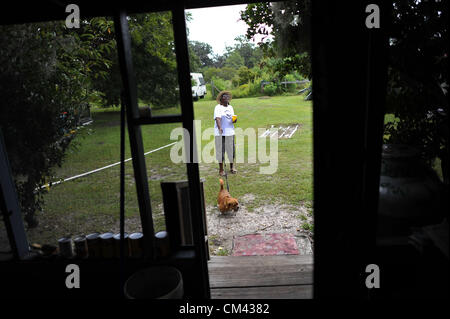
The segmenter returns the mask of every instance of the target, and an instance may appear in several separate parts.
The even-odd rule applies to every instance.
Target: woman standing
[[[225,152],[227,153],[230,164],[230,173],[235,174],[237,172],[234,166],[235,152],[235,140],[234,123],[236,122],[236,118],[233,107],[229,103],[232,97],[230,91],[221,91],[218,95],[216,99],[219,104],[215,107],[214,113],[215,127],[214,125],[215,137],[216,158],[219,163],[219,173],[221,176],[225,175],[223,164],[225,157]]]

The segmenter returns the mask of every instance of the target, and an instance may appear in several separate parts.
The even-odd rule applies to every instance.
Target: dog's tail
[[[221,178],[219,181],[220,181],[221,190],[225,189],[224,188],[224,182]]]

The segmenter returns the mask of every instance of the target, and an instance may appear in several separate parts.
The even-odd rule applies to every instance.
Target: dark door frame
[[[364,266],[370,261],[375,239],[375,228],[381,147],[382,117],[384,110],[386,71],[386,33],[390,1],[369,1],[379,5],[382,13],[381,29],[366,29],[364,22],[366,16],[365,7],[370,2],[330,2],[323,0],[312,0],[312,62],[314,85],[313,110],[315,250],[314,297],[366,297],[368,293],[364,285]],[[143,2],[129,0],[118,4],[107,1],[78,1],[82,17],[115,16],[117,22],[123,21],[123,15],[142,12],[173,11],[182,112],[181,118],[175,117],[169,121],[181,121],[186,129],[192,133],[193,107],[190,92],[189,68],[183,9],[250,3],[256,1],[241,1],[235,0],[213,1],[196,0]],[[10,7],[0,13],[0,24],[6,24],[58,20],[66,19],[65,6],[73,1],[46,1],[24,5],[20,2],[12,2]],[[205,254],[201,249],[202,221],[200,211],[200,188],[198,164],[192,163],[187,165],[197,253],[199,257],[200,277],[207,298],[209,289]],[[140,125],[136,112],[135,83],[127,81],[132,77],[127,59],[122,55],[121,64],[124,87],[127,92],[125,102],[130,110],[129,125]],[[151,209],[145,183],[141,184],[139,204],[145,233],[152,234]],[[132,164],[142,167],[142,158]],[[153,247],[152,239],[148,238],[148,247]],[[164,122],[170,119],[154,119],[153,121]],[[128,49],[123,44],[121,55]],[[344,90],[342,83],[351,87]],[[123,28],[122,36],[126,35]],[[351,95],[346,98],[343,94]],[[143,176],[136,177],[142,180]]]

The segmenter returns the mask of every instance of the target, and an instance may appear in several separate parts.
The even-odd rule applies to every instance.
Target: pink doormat
[[[254,234],[235,237],[233,241],[233,252],[232,256],[253,256],[276,255],[299,254],[299,251],[293,234],[283,233],[277,234]]]

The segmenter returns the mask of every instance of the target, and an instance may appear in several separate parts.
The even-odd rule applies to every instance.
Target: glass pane
[[[19,25],[1,26],[1,74],[2,100],[7,101],[1,109],[1,121],[14,178],[17,187],[29,241],[37,247],[45,245],[58,246],[58,239],[66,237],[74,238],[96,232],[119,232],[119,133],[120,120],[119,113],[121,80],[117,63],[117,50],[112,19],[99,17],[81,21],[80,28],[66,28],[64,21]],[[127,232],[140,231],[140,225],[135,190],[130,186],[127,190]],[[128,172],[132,162],[127,162]],[[127,147],[127,159],[131,155]]]
[[[448,88],[448,72],[444,71],[447,64],[447,25],[443,3],[435,2],[426,5],[422,2],[403,6],[393,3],[393,27],[399,32],[389,34],[389,59],[386,114],[385,119],[380,185],[379,216],[378,234],[382,238],[405,238],[412,233],[412,227],[420,227],[441,222],[446,215],[445,185],[448,185],[448,101],[446,97]],[[429,39],[425,43],[422,39]]]
[[[261,4],[226,6],[186,10],[191,71],[206,83],[206,95],[194,102],[196,125],[198,129],[197,140],[200,149],[199,162],[200,174],[205,180],[205,195],[209,242],[211,255],[228,255],[239,254],[236,242],[246,239],[244,235],[256,233],[264,235],[275,233],[289,234],[294,239],[300,254],[312,254],[312,241],[314,230],[312,201],[312,103],[307,97],[310,91],[310,83],[307,70],[286,65],[285,74],[280,73],[276,66],[283,64],[283,56],[271,55],[263,48],[273,45],[274,33],[263,34],[256,32],[251,38],[247,37],[251,21],[245,17],[249,10],[261,13],[261,20],[255,22],[255,29],[264,27],[269,31],[272,27],[264,24],[263,18],[267,11],[276,11],[284,6],[285,15],[278,17],[277,23],[289,24],[289,18],[295,19],[295,12],[289,3]],[[232,97],[227,107],[223,109],[232,123],[232,113],[238,117],[234,125],[234,142],[236,159],[232,160],[237,173],[232,175],[230,161],[226,154],[224,168],[220,167],[217,157],[215,111],[220,102],[216,99],[220,91],[229,91]],[[228,186],[230,195],[239,201],[239,210],[222,212],[218,208],[218,199],[220,188],[219,178],[224,180],[224,189]],[[306,51],[298,39],[285,43],[282,35],[278,34],[278,45],[287,45],[293,60],[298,58],[292,52],[302,55]],[[309,58],[307,54],[293,64],[309,66]],[[218,175],[222,168],[227,176]],[[221,121],[227,120],[221,115]]]
[[[136,79],[138,94],[138,103],[141,108],[151,108],[153,112],[160,110],[159,114],[180,114],[178,78],[173,29],[171,12],[166,11],[152,13],[134,14],[128,16],[129,30],[131,38],[132,58]]]

